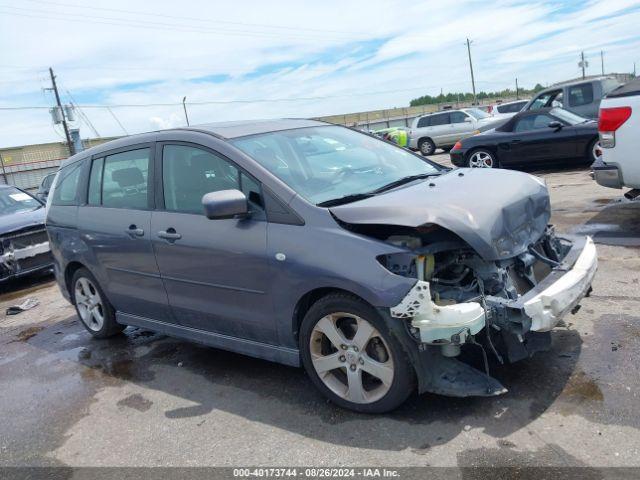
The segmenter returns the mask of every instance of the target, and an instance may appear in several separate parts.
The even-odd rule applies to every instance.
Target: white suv
[[[640,194],[640,137],[638,133],[640,129],[640,77],[611,92],[601,101],[599,117],[599,130],[602,153],[600,160],[594,163],[593,168],[597,183],[604,186],[614,188],[628,187],[634,189],[625,196],[633,199]]]
[[[424,155],[430,155],[434,153],[437,147],[448,150],[459,140],[495,127],[504,122],[504,119],[496,119],[489,114],[477,108],[464,108],[466,109],[442,111],[417,117],[413,121],[409,135],[409,148],[420,151]]]

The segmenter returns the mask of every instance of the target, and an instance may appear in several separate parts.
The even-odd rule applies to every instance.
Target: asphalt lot
[[[333,466],[584,466],[584,478],[597,477],[603,466],[640,466],[640,376],[637,369],[640,350],[640,202],[622,201],[622,192],[597,186],[585,170],[566,170],[536,173],[546,179],[552,196],[553,221],[560,232],[581,232],[593,235],[598,244],[600,264],[592,296],[584,300],[581,311],[567,318],[567,327],[555,330],[552,350],[517,364],[495,368],[495,375],[510,391],[500,398],[453,399],[429,395],[415,396],[396,412],[378,417],[351,413],[326,402],[301,370],[204,347],[136,329],[126,329],[126,334],[109,340],[93,340],[80,325],[71,306],[63,300],[51,278],[29,279],[7,288],[0,297],[0,312],[27,297],[36,297],[41,305],[24,313],[0,319],[0,465],[133,466],[281,466],[296,465]],[[446,161],[447,155],[436,155],[435,161]]]

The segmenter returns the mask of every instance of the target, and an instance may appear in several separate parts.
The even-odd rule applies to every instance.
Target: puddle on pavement
[[[622,201],[616,201],[604,207],[600,212],[585,223],[574,228],[574,234],[591,235],[595,242],[608,245],[627,247],[640,247],[640,202]],[[599,199],[594,202],[604,201],[606,199]]]

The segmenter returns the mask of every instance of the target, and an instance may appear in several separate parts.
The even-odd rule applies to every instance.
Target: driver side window
[[[542,114],[536,115],[530,115],[522,118],[518,121],[513,130],[515,132],[522,132],[546,128],[550,122],[555,121],[552,117]]]

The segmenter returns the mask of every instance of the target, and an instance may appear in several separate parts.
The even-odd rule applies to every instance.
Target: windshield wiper
[[[376,194],[373,192],[369,193],[364,193],[350,194],[345,196],[324,201],[317,204],[317,206],[324,207],[328,207],[340,205],[364,199],[374,196]]]
[[[403,177],[390,183],[378,188],[371,193],[375,194],[383,192],[416,180],[428,178],[432,176],[436,176],[440,175],[440,171],[436,173],[426,173],[414,175]]]

